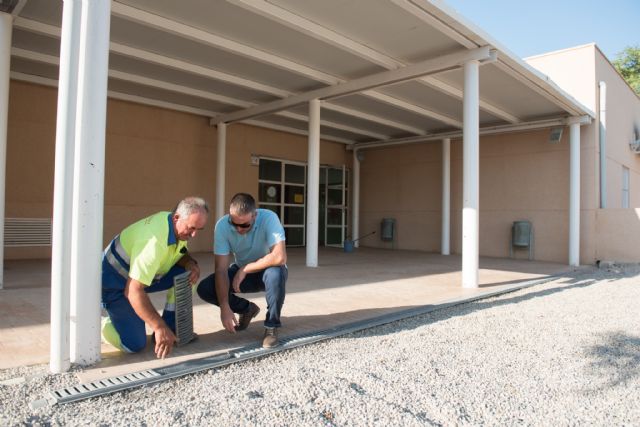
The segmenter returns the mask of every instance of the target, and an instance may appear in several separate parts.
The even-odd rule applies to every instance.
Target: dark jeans
[[[288,276],[288,270],[286,266],[279,266],[277,267],[270,267],[262,271],[247,274],[245,278],[240,285],[240,293],[266,292],[267,309],[268,309],[264,323],[265,327],[281,327],[280,316],[285,297],[285,287]],[[234,264],[228,268],[229,284],[229,304],[231,309],[234,313],[241,314],[247,311],[249,307],[249,301],[236,295],[231,285],[239,267]],[[206,302],[219,306],[218,298],[216,293],[215,284],[215,273],[202,280],[199,284],[197,290],[199,296]]]

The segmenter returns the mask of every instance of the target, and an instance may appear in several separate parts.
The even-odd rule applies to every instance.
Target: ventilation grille
[[[52,237],[52,224],[50,218],[6,218],[4,228],[4,246],[9,247],[42,246],[50,246]]]

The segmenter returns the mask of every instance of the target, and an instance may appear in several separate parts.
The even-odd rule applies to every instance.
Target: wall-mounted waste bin
[[[381,224],[381,233],[380,233],[382,241],[394,241],[395,218],[383,218]]]
[[[516,221],[512,223],[511,233],[510,252],[510,256],[514,257],[514,248],[527,248],[529,252],[529,260],[531,260],[533,256],[533,229],[530,221]]]

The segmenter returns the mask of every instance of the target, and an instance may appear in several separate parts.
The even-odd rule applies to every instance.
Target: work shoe
[[[259,313],[260,309],[255,303],[250,302],[247,311],[244,313],[240,314],[238,323],[235,327],[235,331],[241,331],[247,329],[252,319]]]
[[[263,345],[262,343],[263,348],[270,348],[275,347],[279,345],[277,328],[273,327],[265,327],[265,331],[263,341]]]

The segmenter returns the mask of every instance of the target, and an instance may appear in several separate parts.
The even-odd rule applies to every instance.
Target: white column
[[[226,135],[227,125],[224,123],[217,123],[217,148],[216,181],[216,195],[215,218],[216,221],[224,215],[225,215],[225,187],[226,165]]]
[[[51,278],[51,326],[50,349],[50,370],[54,373],[66,372],[70,366],[69,350],[70,292],[71,227],[72,223],[74,151],[74,140],[77,93],[77,75],[81,9],[81,0],[64,0],[61,35],[56,134],[54,190],[53,211]]]
[[[5,212],[5,195],[6,173],[6,153],[8,126],[8,110],[10,78],[10,57],[12,34],[12,17],[9,13],[0,12],[0,289],[2,289],[4,281],[4,234]]]
[[[570,174],[569,209],[569,265],[578,267],[580,259],[580,123],[572,123],[570,126],[570,134],[569,138],[570,146]]]
[[[309,101],[308,163],[307,170],[307,212],[306,235],[306,266],[311,267],[318,267],[318,237],[319,215],[319,198],[320,148],[320,101],[316,99]]]
[[[100,318],[101,260],[103,245],[104,180],[107,86],[110,19],[110,0],[82,0],[78,79],[78,100],[75,139],[75,165],[72,238],[71,277],[72,287],[71,312],[71,361],[80,364],[90,364],[100,360]]]
[[[446,138],[442,140],[442,214],[441,247],[441,251],[442,255],[450,255],[450,138]]]
[[[466,288],[478,288],[479,244],[479,62],[474,60],[464,63],[463,123],[463,195],[462,254],[462,286]]]
[[[359,238],[359,218],[360,182],[360,162],[359,157],[360,153],[357,149],[353,149],[353,161],[352,206],[352,240],[355,240]],[[359,247],[359,240],[354,242],[355,247]]]

